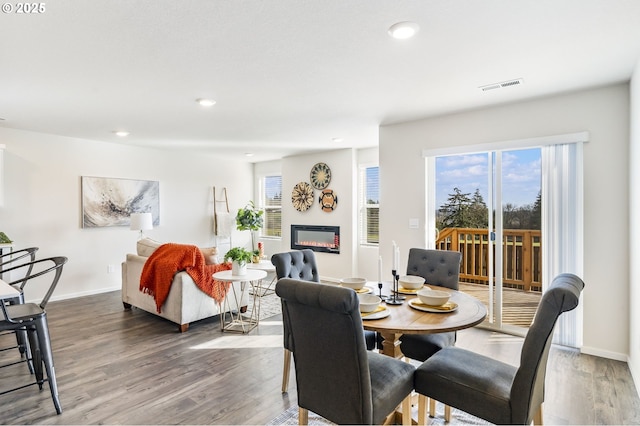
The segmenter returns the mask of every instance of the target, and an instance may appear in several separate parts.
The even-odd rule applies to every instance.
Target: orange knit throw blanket
[[[161,308],[167,298],[175,273],[185,270],[194,281],[197,287],[219,303],[223,300],[230,284],[212,279],[215,272],[231,269],[231,263],[226,263],[210,265],[206,264],[202,253],[197,246],[169,243],[162,245],[156,249],[144,264],[139,287],[141,291],[154,297],[158,313],[162,312]]]

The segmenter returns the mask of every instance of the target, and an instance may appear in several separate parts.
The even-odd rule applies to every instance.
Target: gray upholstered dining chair
[[[407,275],[419,276],[425,278],[425,283],[448,288],[458,291],[460,265],[462,256],[460,252],[452,251],[416,248],[410,248],[407,264]],[[419,361],[424,361],[443,348],[454,345],[456,340],[456,332],[444,332],[446,333],[403,335],[401,339],[400,350],[407,357]],[[435,399],[430,400],[430,415],[435,416]],[[445,406],[445,420],[450,421],[450,407]]]
[[[320,277],[314,252],[309,249],[304,249],[274,254],[271,258],[271,262],[275,266],[277,279],[288,278],[313,282],[320,283]],[[283,372],[282,393],[287,392],[288,388],[292,346],[290,341],[291,337],[286,322],[285,313],[283,309],[283,331],[284,361]],[[365,337],[368,349],[373,349],[375,346],[375,332],[365,331]]]
[[[309,410],[337,424],[383,424],[390,415],[395,415],[395,408],[402,403],[403,424],[411,424],[411,397],[415,367],[408,363],[366,349],[357,294],[353,290],[342,287],[284,278],[276,282],[276,294],[282,298],[283,311],[291,337],[296,375],[300,424],[306,424]]]
[[[320,276],[317,267],[315,256],[313,251],[309,249],[272,254],[271,261],[275,267],[277,279],[285,278],[289,278],[310,281],[320,283]],[[290,332],[286,324],[286,313],[283,308],[282,314],[283,316],[283,335],[284,357],[282,391],[284,393],[288,391],[289,376],[290,370],[292,345]]]
[[[526,335],[522,348],[519,368],[467,350],[455,347],[444,348],[432,356],[418,367],[415,376],[415,388],[419,395],[419,420],[426,421],[426,396],[436,399],[444,403],[496,424],[542,424],[542,404],[544,400],[544,391],[546,367],[555,324],[560,315],[575,308],[578,304],[581,291],[584,287],[583,281],[575,275],[565,273],[555,277],[549,288],[542,296],[533,322]]]
[[[0,311],[2,315],[0,322],[0,331],[13,330],[26,330],[29,346],[27,352],[31,358],[35,375],[35,382],[4,391],[4,393],[18,390],[35,383],[42,390],[45,381],[48,382],[54,404],[57,414],[61,414],[62,410],[59,398],[49,331],[45,307],[53,293],[60,279],[63,268],[67,261],[67,257],[52,257],[40,259],[24,264],[5,269],[4,271],[8,272],[21,268],[32,266],[31,273],[26,277],[24,282],[28,283],[33,279],[47,275],[51,280],[47,291],[40,304],[30,303],[7,305],[0,303]],[[46,379],[43,375],[46,370]]]

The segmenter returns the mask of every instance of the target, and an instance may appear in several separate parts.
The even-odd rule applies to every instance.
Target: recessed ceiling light
[[[127,131],[114,131],[115,134],[120,137],[125,137],[129,135],[130,133]]]
[[[254,156],[254,154],[249,152],[248,152],[244,154],[246,157],[250,157]]]
[[[388,32],[393,38],[400,39],[407,39],[412,37],[419,31],[419,27],[416,23],[412,22],[404,21],[406,22],[399,22],[393,25],[389,28]]]
[[[343,141],[344,139],[339,137],[335,137],[331,139],[333,140],[331,141],[338,143]]]
[[[206,107],[210,107],[216,104],[216,101],[211,99],[207,99],[202,98],[198,99],[197,100],[197,101],[201,106]]]

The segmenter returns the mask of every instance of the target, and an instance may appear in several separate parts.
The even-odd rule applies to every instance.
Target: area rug
[[[260,320],[272,317],[281,314],[281,301],[279,297],[274,293],[261,297],[260,298]],[[253,301],[254,295],[250,295],[249,297],[248,312],[248,316],[252,309],[253,305]]]
[[[452,407],[451,422],[447,424],[444,420],[444,405],[439,402],[436,406],[436,416],[433,418],[427,416],[427,425],[490,425],[490,423],[459,410]],[[298,425],[298,406],[294,405],[266,424],[270,426],[281,425]],[[309,411],[309,425],[332,425],[333,423]]]

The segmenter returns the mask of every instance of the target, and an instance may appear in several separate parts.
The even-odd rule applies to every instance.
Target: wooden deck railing
[[[522,289],[526,291],[541,291],[541,230],[528,230],[517,229],[503,231],[503,286]],[[461,251],[462,257],[460,276],[460,281],[464,282],[488,284],[488,250],[493,249],[495,255],[495,242],[490,241],[488,229],[458,228],[445,228],[440,233],[436,242],[436,249]]]

